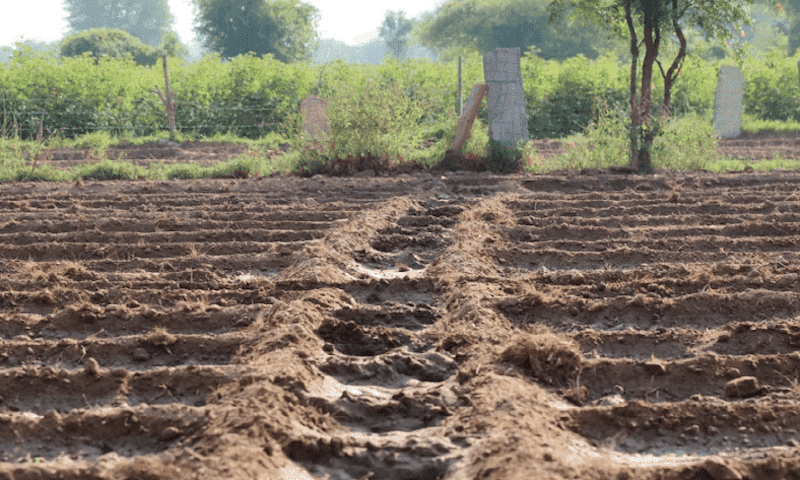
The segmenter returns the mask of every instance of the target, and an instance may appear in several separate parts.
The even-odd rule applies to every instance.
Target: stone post
[[[732,66],[721,66],[716,92],[713,124],[715,132],[721,137],[732,138],[738,137],[741,133],[743,101],[744,85],[744,78],[739,68]]]
[[[328,122],[326,113],[328,101],[320,98],[313,94],[310,94],[302,100],[300,104],[300,108],[303,124],[303,129],[310,139],[314,140],[317,139],[322,135],[330,134],[331,130]]]
[[[528,125],[528,116],[526,108],[521,76],[520,61],[520,48],[514,48],[500,48],[486,54],[484,58],[484,75],[488,90],[488,116],[490,140],[498,142],[507,148],[516,150],[519,141],[527,142],[529,138]]]

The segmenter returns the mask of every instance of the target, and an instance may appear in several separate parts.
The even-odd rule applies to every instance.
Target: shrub
[[[403,85],[398,81],[382,79],[375,74],[368,74],[336,89],[329,102],[327,112],[331,133],[323,140],[321,149],[307,149],[307,155],[301,159],[301,167],[313,172],[321,169],[325,163],[339,159],[351,162],[372,162],[371,167],[386,167],[391,162],[403,159],[409,151],[419,148],[418,121],[424,113],[418,100],[405,95]],[[343,173],[354,168],[343,165]]]
[[[690,113],[678,118],[671,118],[663,124],[661,134],[655,138],[653,145],[653,166],[670,168],[676,170],[691,170],[706,169],[717,156],[718,139],[709,120],[694,113]]]
[[[67,36],[62,40],[60,49],[62,57],[72,57],[81,56],[85,53],[89,53],[98,61],[102,56],[115,58],[132,57],[139,65],[150,66],[154,64],[160,53],[150,46],[145,44],[136,37],[122,30],[109,28],[95,28],[78,32]]]
[[[786,57],[782,50],[775,48],[767,53],[762,60],[748,59],[744,66],[745,84],[745,112],[765,120],[800,120],[800,104],[798,100],[797,63],[797,57]]]

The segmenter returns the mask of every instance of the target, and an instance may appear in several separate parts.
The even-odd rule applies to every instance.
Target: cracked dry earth
[[[552,479],[800,479],[800,337],[799,298],[800,173],[662,174],[643,177],[598,173],[591,175],[496,176],[470,173],[420,174],[370,178],[294,178],[152,182],[18,183],[0,185],[0,478],[27,479]]]

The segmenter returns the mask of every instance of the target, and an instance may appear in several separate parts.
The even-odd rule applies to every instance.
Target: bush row
[[[413,111],[417,126],[452,121],[457,105],[456,62],[435,62],[427,60],[398,61],[390,58],[378,65],[354,65],[341,62],[319,65],[302,63],[286,64],[268,57],[240,56],[225,62],[212,54],[191,65],[175,58],[169,60],[170,82],[178,104],[176,119],[179,130],[205,136],[228,132],[255,139],[269,132],[289,133],[298,126],[297,108],[301,99],[311,92],[328,99],[345,98],[357,110],[359,96],[375,95],[374,89],[387,89],[394,96],[396,108],[405,118]],[[133,136],[148,135],[167,129],[166,113],[154,89],[164,87],[162,65],[140,66],[131,59],[95,59],[90,56],[58,59],[31,52],[16,55],[0,70],[1,134],[10,135],[16,123],[21,138],[35,137],[44,111],[44,129],[70,138],[100,129]],[[584,129],[596,118],[598,105],[625,110],[628,100],[629,64],[609,54],[593,60],[578,56],[560,63],[526,54],[521,62],[531,138],[559,138]],[[773,120],[800,120],[797,61],[774,49],[763,58],[746,60],[743,68],[746,80],[745,111],[758,118]],[[671,113],[707,115],[713,107],[715,85],[719,64],[691,57],[684,64],[673,90]],[[464,59],[462,94],[465,102],[473,85],[483,80],[481,56],[475,54]],[[654,100],[658,105],[663,87],[658,70],[654,76]],[[372,128],[353,119],[348,126]],[[336,120],[347,127],[347,117]],[[485,119],[487,114],[485,106],[479,115]]]

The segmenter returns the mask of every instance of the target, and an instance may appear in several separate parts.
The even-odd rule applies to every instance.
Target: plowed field
[[[263,179],[144,182],[14,183],[0,187],[0,478],[27,479],[517,479],[800,479],[800,195],[800,172],[627,176],[600,172],[593,175],[418,174],[368,178],[276,177]]]

